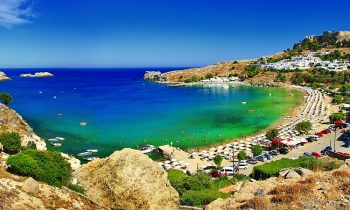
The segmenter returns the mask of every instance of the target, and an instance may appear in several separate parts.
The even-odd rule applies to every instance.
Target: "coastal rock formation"
[[[159,82],[166,82],[167,80],[166,76],[159,71],[146,71],[144,75],[144,80],[149,80]]]
[[[74,173],[80,184],[82,184],[87,191],[86,195],[91,199],[104,206],[114,209],[179,209],[179,195],[171,186],[167,178],[167,173],[156,163],[147,156],[138,151],[130,149],[124,149],[114,153],[109,157],[102,159],[96,159],[80,168]]]
[[[6,210],[15,209],[21,210],[34,209],[106,209],[82,195],[74,192],[65,188],[62,189],[38,182],[31,178],[27,178],[15,176],[7,173],[3,168],[0,168],[0,209]]]
[[[48,72],[37,72],[34,74],[29,74],[31,73],[25,74],[21,74],[20,77],[31,77],[29,78],[37,77],[35,78],[44,77],[53,77],[54,75]]]
[[[318,172],[314,173],[310,171],[302,169],[296,169],[292,171],[296,173],[303,171],[304,176],[291,179],[277,178],[271,178],[263,181],[251,182],[245,182],[242,188],[237,191],[235,191],[231,197],[226,199],[218,199],[206,206],[205,210],[217,210],[240,209],[288,209],[292,207],[292,209],[348,209],[347,207],[350,202],[350,170],[349,166],[343,165],[341,168],[334,171]],[[259,191],[264,192],[265,193],[256,193]]]
[[[81,161],[78,159],[65,153],[61,153],[61,155],[70,165],[72,170],[74,171],[81,167]]]
[[[13,110],[6,106],[2,104],[0,104],[0,132],[15,132],[19,133],[21,137],[22,145],[25,146],[30,142],[34,142],[36,145],[37,149],[42,150],[46,150],[46,143],[39,137],[34,133],[32,128],[29,126],[27,122],[25,122],[21,116]]]
[[[0,81],[3,81],[12,80],[8,77],[7,76],[4,72],[0,72]]]

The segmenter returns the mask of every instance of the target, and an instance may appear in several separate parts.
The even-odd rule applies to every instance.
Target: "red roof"
[[[337,120],[333,123],[338,124],[340,124],[345,123],[341,120]]]

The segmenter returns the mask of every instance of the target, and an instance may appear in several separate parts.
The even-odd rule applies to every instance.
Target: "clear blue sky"
[[[157,67],[180,66],[201,66],[210,64],[220,61],[260,57],[291,47],[294,43],[307,35],[318,34],[327,30],[350,30],[350,0],[344,0],[321,1],[317,0],[295,0],[291,1],[271,0],[0,0],[0,68],[19,67]]]

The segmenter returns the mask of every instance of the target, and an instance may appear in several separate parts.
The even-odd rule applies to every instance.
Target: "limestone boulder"
[[[166,171],[147,156],[138,151],[130,149],[124,149],[114,153],[109,157],[102,159],[96,159],[78,169],[73,173],[80,183],[85,187],[86,194],[89,198],[102,205],[112,209],[178,209],[179,199],[178,193],[173,189],[168,180]]]
[[[287,179],[298,178],[302,177],[294,170],[293,169],[289,170],[290,171],[286,174],[285,178]]]
[[[302,168],[298,168],[294,169],[295,171],[296,172],[301,176],[306,176],[314,173],[314,172],[308,169]]]

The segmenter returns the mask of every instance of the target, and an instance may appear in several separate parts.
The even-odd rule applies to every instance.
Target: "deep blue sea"
[[[170,144],[171,141],[175,146],[186,147],[204,146],[251,134],[267,127],[285,115],[301,101],[302,93],[294,92],[295,98],[288,97],[291,90],[240,86],[234,86],[227,89],[220,86],[214,87],[170,87],[142,80],[144,71],[153,69],[8,69],[3,70],[13,80],[0,83],[0,92],[6,91],[13,95],[14,101],[10,106],[18,112],[34,129],[37,134],[45,139],[58,136],[66,138],[61,148],[51,148],[73,154],[89,149],[100,149],[100,156],[108,155],[114,151],[126,147],[136,148],[136,146],[147,143],[158,145]],[[22,78],[18,76],[22,73],[33,73],[40,71],[48,71],[56,75],[50,78]],[[85,127],[79,124],[83,121],[88,123]],[[255,109],[253,113],[247,112],[248,109]],[[241,104],[240,101],[248,101],[246,105]],[[159,69],[164,72],[172,69]],[[269,97],[269,93],[274,93]]]

